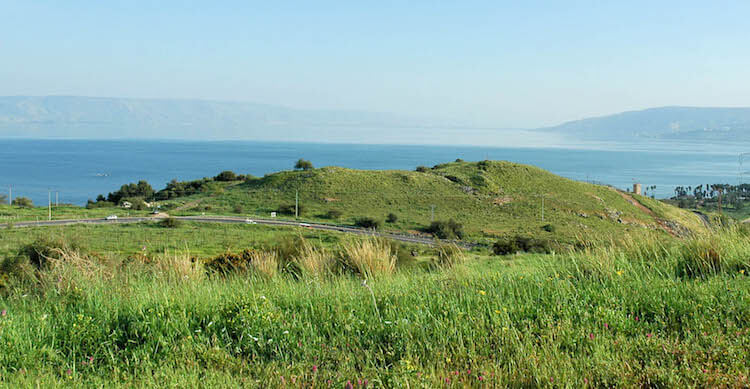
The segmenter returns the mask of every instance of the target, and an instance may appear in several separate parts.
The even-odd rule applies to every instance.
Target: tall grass
[[[9,288],[0,293],[0,386],[81,386],[344,387],[349,380],[353,387],[375,387],[613,387],[747,387],[750,355],[750,283],[745,268],[750,251],[742,231],[729,231],[720,235],[700,237],[678,246],[657,241],[629,241],[616,248],[596,247],[575,254],[521,255],[509,258],[485,257],[457,261],[436,271],[398,272],[390,243],[373,239],[346,241],[326,258],[341,266],[345,255],[356,275],[346,272],[314,282],[284,274],[279,251],[252,250],[249,271],[215,277],[189,256],[161,253],[145,259],[101,259],[81,248],[56,255],[52,264],[33,270],[38,278],[78,277],[69,289],[51,283],[25,282],[11,276]],[[682,272],[681,260],[714,264],[703,243],[718,253],[719,262],[694,275]],[[369,289],[360,286],[365,276]]]
[[[351,269],[356,273],[367,279],[376,278],[393,274],[396,268],[397,257],[392,253],[391,246],[386,240],[372,237],[363,239],[351,240],[341,245],[340,251],[341,261],[347,268]]]
[[[252,265],[255,272],[265,279],[272,279],[277,276],[279,265],[278,256],[276,252],[272,251],[257,251],[252,254]]]
[[[673,277],[683,279],[704,278],[721,274],[736,274],[750,271],[750,239],[746,231],[740,227],[733,227],[719,232],[698,235],[684,241],[663,241],[654,237],[639,239],[626,237],[616,244],[590,246],[576,252],[559,257],[565,263],[572,265],[573,274],[577,277],[599,279],[607,279],[627,273],[650,277]]]
[[[301,276],[306,277],[319,278],[317,279],[328,277],[334,270],[334,265],[335,261],[332,255],[325,249],[315,246],[307,241],[303,241],[298,253],[293,257],[293,261],[301,271]]]

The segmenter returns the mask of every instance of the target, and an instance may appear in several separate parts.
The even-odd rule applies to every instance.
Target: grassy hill
[[[489,241],[500,237],[520,234],[568,243],[581,239],[590,240],[609,239],[627,233],[645,233],[653,231],[665,236],[679,236],[704,230],[701,220],[693,214],[645,197],[625,194],[607,187],[569,180],[532,166],[500,161],[446,163],[417,171],[369,171],[330,167],[301,171],[285,171],[246,181],[227,184],[211,194],[201,194],[169,200],[165,205],[172,215],[204,213],[209,214],[238,214],[268,217],[271,212],[295,204],[295,193],[299,192],[299,203],[303,209],[301,219],[348,224],[353,224],[358,218],[369,217],[384,221],[389,213],[396,214],[398,221],[383,224],[383,229],[421,234],[430,225],[434,208],[434,220],[453,219],[463,225],[467,239]]]

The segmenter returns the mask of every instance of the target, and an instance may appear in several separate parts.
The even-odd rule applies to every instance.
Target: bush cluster
[[[225,182],[229,182],[238,180],[239,178],[236,173],[232,171],[226,170],[228,171],[223,171],[217,175],[214,179],[216,181]]]
[[[32,208],[33,204],[32,200],[26,197],[18,197],[12,200],[12,205],[23,208]]]
[[[362,228],[371,229],[379,229],[381,225],[381,221],[371,217],[360,217],[355,220],[355,225]]]
[[[463,239],[464,236],[463,225],[457,222],[452,219],[446,221],[433,221],[425,231],[431,233],[441,239]]]
[[[239,253],[227,252],[209,259],[204,262],[204,265],[207,271],[225,275],[226,274],[238,272],[245,272],[250,270],[255,250],[246,249]]]
[[[167,228],[178,228],[183,225],[182,221],[176,218],[172,217],[168,217],[160,221],[159,225],[162,227]]]
[[[549,240],[537,239],[521,235],[517,235],[514,237],[504,238],[497,241],[493,244],[492,250],[495,255],[505,255],[514,254],[519,252],[540,253],[551,253],[551,248]]]

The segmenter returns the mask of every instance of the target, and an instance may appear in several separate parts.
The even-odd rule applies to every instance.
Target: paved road
[[[432,238],[406,235],[386,233],[370,230],[345,226],[322,224],[270,219],[251,219],[256,223],[260,225],[286,226],[293,227],[301,227],[316,230],[322,230],[364,235],[377,236],[404,242],[434,246],[438,242]],[[163,218],[145,217],[126,217],[113,220],[106,220],[102,218],[90,219],[78,219],[43,221],[18,222],[13,224],[14,228],[25,227],[62,226],[76,224],[124,224],[146,222],[153,222],[161,220]],[[217,223],[246,224],[246,218],[218,216],[185,216],[174,218],[186,221],[208,223]],[[469,249],[477,245],[461,242],[455,242],[460,246]],[[6,224],[0,224],[0,228],[7,228]]]

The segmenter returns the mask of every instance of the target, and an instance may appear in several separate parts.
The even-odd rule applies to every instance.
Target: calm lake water
[[[715,145],[681,144],[586,145],[582,148],[507,148],[464,146],[432,146],[290,143],[236,141],[224,142],[170,141],[38,140],[0,139],[0,193],[7,194],[9,184],[13,186],[13,196],[28,196],[37,204],[46,204],[48,190],[59,192],[60,202],[85,204],[86,200],[119,188],[122,184],[144,179],[160,190],[170,179],[188,180],[215,175],[224,169],[259,176],[276,171],[290,169],[298,158],[308,159],[317,167],[333,165],[359,169],[413,169],[419,165],[428,166],[461,158],[468,161],[489,159],[510,161],[535,165],[571,179],[597,181],[624,188],[637,181],[647,186],[657,185],[656,196],[665,197],[671,195],[675,186],[723,182],[734,184],[738,182],[738,153],[750,150],[750,145],[738,144]]]

